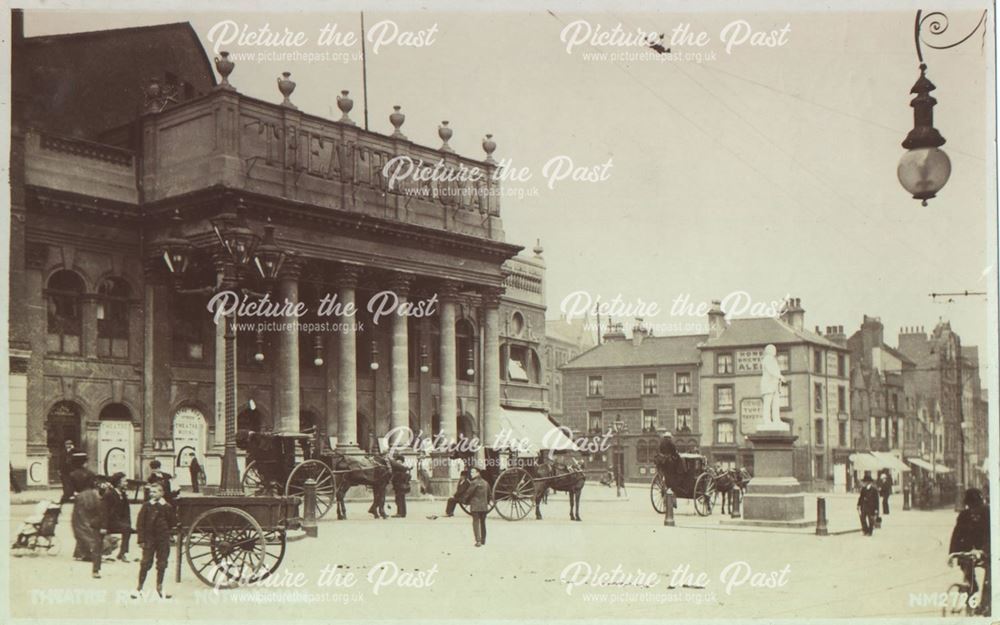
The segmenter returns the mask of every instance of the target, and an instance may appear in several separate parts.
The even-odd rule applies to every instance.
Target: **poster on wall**
[[[123,472],[128,477],[133,477],[134,438],[135,434],[133,425],[131,421],[101,421],[98,431],[98,471],[103,475],[110,476],[118,472]]]

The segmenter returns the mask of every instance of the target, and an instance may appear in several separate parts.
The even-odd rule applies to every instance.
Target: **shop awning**
[[[936,473],[949,473],[953,470],[946,466],[934,463],[918,458],[908,458],[907,461],[911,464],[926,471]]]
[[[556,423],[550,420],[544,411],[525,409],[514,409],[501,407],[500,431],[494,440],[486,441],[487,445],[500,449],[514,449],[521,453],[537,454],[541,450],[570,451],[579,450],[575,444]]]
[[[882,452],[874,451],[870,453],[880,462],[880,468],[887,468],[892,471],[903,472],[910,472],[910,467],[905,463],[899,457],[887,452]]]

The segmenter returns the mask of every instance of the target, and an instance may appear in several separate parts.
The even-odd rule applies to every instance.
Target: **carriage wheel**
[[[252,461],[245,466],[241,482],[244,491],[256,494],[261,492],[264,487],[264,481],[257,468],[255,461]]]
[[[210,586],[221,588],[231,588],[246,582],[262,578],[265,564],[274,558],[267,555],[278,552],[275,545],[269,545],[262,529],[255,519],[245,511],[231,507],[212,508],[198,516],[185,535],[186,557],[191,569],[202,582]]]
[[[55,556],[59,554],[61,550],[61,543],[55,535],[47,538],[47,543],[43,546],[46,551],[47,555],[51,556]]]
[[[707,516],[711,514],[714,500],[715,492],[714,481],[712,475],[706,472],[699,475],[695,482],[693,492],[693,499],[696,512],[700,516]]]
[[[285,487],[285,495],[303,497],[305,492],[304,485],[306,480],[311,478],[316,481],[316,515],[317,519],[323,518],[335,503],[336,495],[336,484],[333,472],[325,463],[319,460],[307,460],[295,466],[288,478]]]
[[[661,473],[657,473],[652,482],[650,488],[650,497],[653,508],[658,513],[663,515],[666,511],[666,505],[665,494],[666,488],[665,481]]]
[[[492,489],[495,508],[499,515],[506,520],[511,521],[521,520],[527,516],[534,506],[534,496],[535,492],[532,478],[524,468],[509,468],[502,472],[498,477]]]

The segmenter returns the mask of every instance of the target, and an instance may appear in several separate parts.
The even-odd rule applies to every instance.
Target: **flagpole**
[[[368,102],[367,79],[367,59],[365,39],[365,31],[364,12],[362,11],[360,15],[361,17],[361,34],[362,56],[363,90],[364,120],[364,126],[365,130],[369,130],[368,115]]]

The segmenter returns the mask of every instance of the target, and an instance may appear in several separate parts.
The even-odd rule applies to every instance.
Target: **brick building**
[[[798,299],[791,299],[781,318],[770,317],[733,319],[727,323],[718,301],[709,312],[709,336],[700,346],[699,404],[702,430],[705,436],[703,451],[709,451],[710,461],[733,467],[746,466],[752,470],[752,446],[745,437],[754,432],[761,417],[760,366],[765,346],[772,343],[777,348],[779,364],[787,381],[781,388],[781,415],[795,437],[795,477],[804,484],[824,488],[844,480],[834,474],[845,474],[852,443],[850,405],[850,358],[841,327],[829,327],[826,335],[804,329],[805,312]]]
[[[562,367],[564,423],[576,432],[592,436],[614,432],[616,423],[621,424],[620,438],[610,437],[612,449],[591,459],[594,466],[614,466],[616,452],[620,449],[623,473],[627,479],[649,479],[654,473],[654,459],[661,431],[672,431],[679,450],[692,449],[701,445],[698,411],[699,386],[698,373],[700,358],[697,345],[705,339],[705,335],[654,337],[642,325],[637,324],[630,339],[626,337],[620,325],[613,325],[600,345],[581,354]]]

